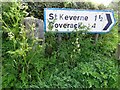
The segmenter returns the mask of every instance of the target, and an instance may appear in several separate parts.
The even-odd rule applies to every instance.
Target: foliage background
[[[13,3],[7,2],[9,3],[2,3],[2,15],[1,22],[3,23],[2,28],[3,32],[2,37],[2,72],[2,82],[3,88],[44,88],[42,87],[51,88],[71,88],[69,87],[78,88],[119,88],[118,80],[118,76],[119,72],[118,63],[115,57],[116,47],[118,43],[118,31],[117,23],[109,33],[105,34],[100,34],[96,45],[94,39],[95,34],[88,34],[85,32],[77,31],[76,33],[66,34],[62,34],[62,41],[59,43],[56,38],[57,34],[53,33],[45,33],[46,41],[45,45],[36,45],[37,40],[33,36],[30,40],[27,36],[23,26],[19,25],[22,19],[27,16],[33,16],[40,19],[43,19],[43,8],[50,7],[57,7],[61,8],[63,7],[67,8],[88,9],[106,9],[108,8],[102,5],[97,6],[89,2],[76,2],[78,3],[66,2],[57,3],[55,2],[51,3],[47,2],[39,2],[35,3],[33,2],[21,3],[17,2]],[[115,15],[115,16],[117,20],[117,15]]]

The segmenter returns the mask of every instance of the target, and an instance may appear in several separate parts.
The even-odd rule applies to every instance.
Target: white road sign
[[[83,25],[87,26],[89,29],[89,31],[87,32],[94,33],[104,33],[109,32],[115,23],[114,15],[113,11],[107,10],[85,10],[73,9],[57,8],[45,8],[44,11],[44,25],[45,31],[50,31],[67,32],[71,32],[76,29],[78,29]]]

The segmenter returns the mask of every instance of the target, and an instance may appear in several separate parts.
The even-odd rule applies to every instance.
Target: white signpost
[[[94,33],[104,33],[109,32],[115,23],[114,14],[112,11],[104,10],[83,10],[73,9],[57,8],[45,8],[44,11],[44,28],[46,32],[50,31],[65,32],[71,32],[76,29],[78,29],[83,25],[87,26],[90,30],[87,32]]]

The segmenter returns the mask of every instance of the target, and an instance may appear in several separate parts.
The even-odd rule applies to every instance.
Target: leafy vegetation
[[[2,64],[2,84],[3,88],[45,88],[43,87],[50,88],[105,88],[117,88],[119,87],[118,80],[118,76],[119,72],[118,63],[114,56],[116,49],[117,44],[118,42],[118,38],[117,25],[108,33],[99,35],[98,41],[95,43],[93,34],[89,34],[85,32],[79,30],[73,33],[61,34],[62,38],[61,42],[57,42],[57,35],[56,33],[48,32],[50,33],[45,33],[46,38],[46,42],[44,45],[40,45],[36,44],[38,40],[33,37],[31,37],[31,39],[28,38],[25,31],[24,26],[20,25],[21,20],[29,14],[35,16],[37,11],[30,13],[29,7],[32,7],[32,5],[28,7],[25,5],[20,4],[22,3],[12,3],[8,2],[10,3],[2,3],[2,7],[3,9],[2,14],[2,18],[1,20],[3,24],[2,27],[3,32],[2,39]],[[60,7],[71,7],[74,5],[78,7],[80,3],[70,3],[64,2],[66,3],[59,3]],[[90,3],[84,3],[85,9],[97,9]],[[58,3],[54,4],[50,3],[49,4],[43,3],[41,5],[42,8],[45,5],[51,6],[54,5],[53,7],[58,7]],[[41,16],[43,13],[43,9],[42,9],[39,14],[41,14],[39,18],[43,19],[43,16]],[[34,30],[34,26],[32,26],[30,30]]]

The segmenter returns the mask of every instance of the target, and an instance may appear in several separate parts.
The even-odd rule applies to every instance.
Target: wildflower
[[[75,43],[78,44],[80,42],[76,41]]]
[[[11,41],[14,37],[14,34],[11,32],[9,32],[8,35]]]
[[[80,44],[77,44],[78,49],[80,46]]]
[[[71,43],[74,44],[74,42]]]
[[[78,49],[78,52],[80,52],[80,49]]]
[[[80,40],[78,39],[80,38],[76,38],[76,41]]]
[[[75,49],[72,51],[75,52]]]

